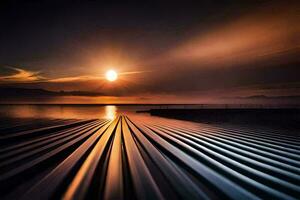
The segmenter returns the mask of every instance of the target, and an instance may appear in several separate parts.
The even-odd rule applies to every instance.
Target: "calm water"
[[[136,114],[136,110],[137,111],[147,110],[155,108],[204,108],[208,107],[215,108],[231,108],[223,105],[0,105],[0,117],[25,118],[46,118],[81,119],[102,118],[111,119],[120,114]],[[148,115],[145,113],[138,113],[138,115]],[[251,107],[250,105],[246,107]]]
[[[147,110],[152,108],[156,108],[159,106],[151,106],[153,105],[145,106],[141,106],[137,105],[127,106],[103,105],[87,105],[89,106],[83,105],[0,105],[0,117],[26,118],[67,118],[85,119],[96,118],[105,118],[110,119],[114,118],[117,114],[133,114],[137,112],[135,111],[142,110]]]

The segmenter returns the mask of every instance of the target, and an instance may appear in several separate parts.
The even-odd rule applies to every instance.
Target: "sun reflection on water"
[[[137,110],[148,110],[151,108],[156,108],[153,106],[129,106],[123,105],[125,106],[115,105],[0,105],[0,118],[4,117],[15,118],[39,118],[62,119],[108,119],[110,120],[116,118],[120,114],[131,115],[135,115]],[[138,113],[138,115],[147,115],[145,114]]]
[[[117,107],[113,105],[108,105],[110,106],[105,106],[105,118],[108,119],[112,120],[113,119],[116,117],[117,109]]]

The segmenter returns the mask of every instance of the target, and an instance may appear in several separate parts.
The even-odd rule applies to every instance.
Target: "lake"
[[[158,108],[159,106],[152,105],[146,106],[148,105],[0,105],[0,117],[21,118],[50,118],[73,119],[83,119],[100,118],[113,119],[116,115],[121,114],[133,114],[140,110],[146,110],[154,108]]]

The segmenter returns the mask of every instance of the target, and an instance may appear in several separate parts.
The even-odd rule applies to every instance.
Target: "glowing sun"
[[[112,82],[116,80],[117,80],[118,76],[117,72],[113,70],[109,70],[105,73],[107,74],[105,75],[107,80]]]

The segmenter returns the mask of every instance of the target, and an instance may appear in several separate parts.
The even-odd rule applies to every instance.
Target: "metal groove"
[[[300,199],[300,140],[296,133],[291,133],[287,130],[281,135],[279,130],[253,128],[219,124],[217,125],[188,122],[183,121],[143,116],[122,116],[117,117],[113,120],[36,120],[8,120],[2,119],[0,141],[0,199],[7,199],[114,199],[265,199]]]

